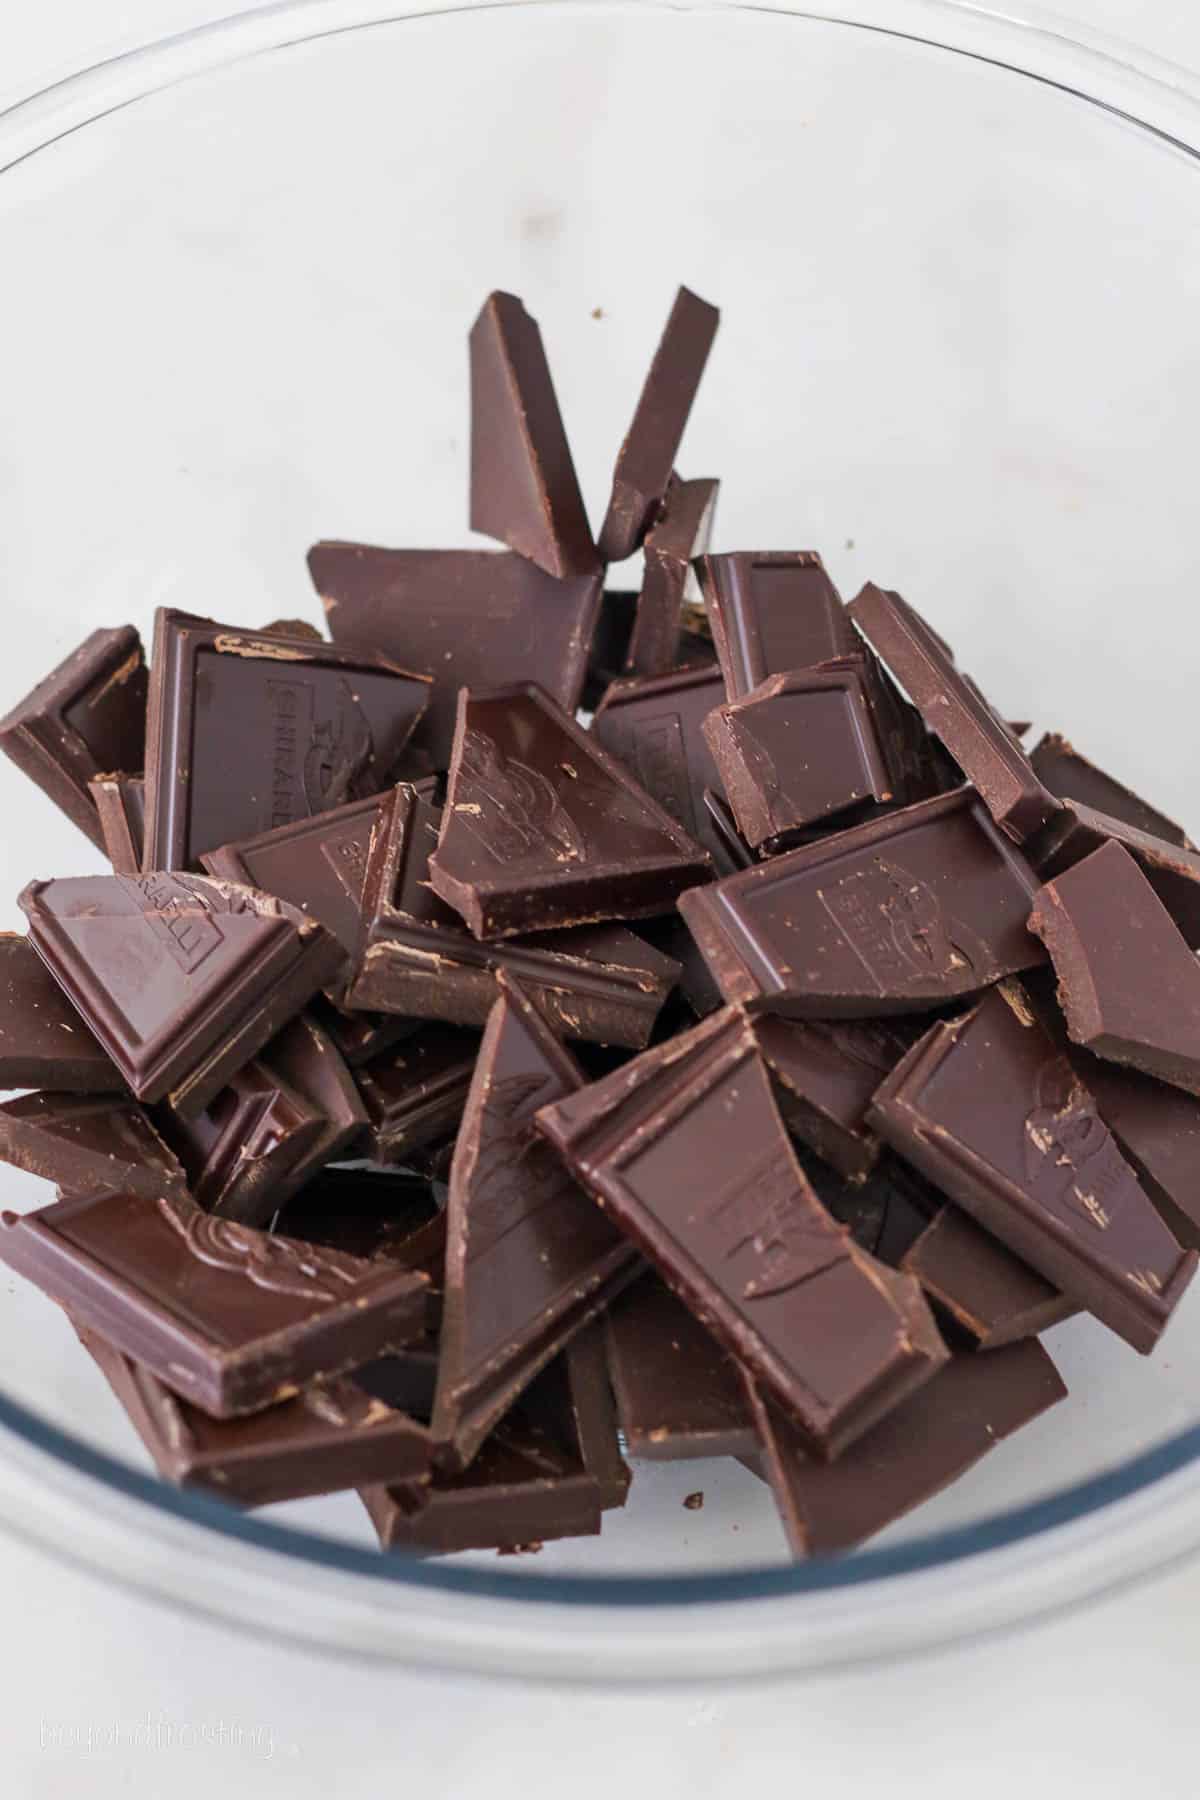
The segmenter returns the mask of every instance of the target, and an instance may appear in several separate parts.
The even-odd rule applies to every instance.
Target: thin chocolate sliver
[[[694,581],[692,562],[708,549],[717,499],[718,482],[708,479],[685,481],[672,477],[660,510],[645,540],[643,584],[637,599],[635,614],[624,658],[624,668],[628,674],[651,676],[665,674],[678,665],[684,601]]]
[[[555,578],[593,574],[599,564],[538,325],[515,296],[497,291],[487,299],[470,332],[471,442],[470,527],[504,543]]]
[[[95,775],[89,783],[89,791],[98,816],[103,847],[116,873],[137,874],[142,869],[144,857],[145,787],[143,776],[118,774]]]
[[[962,997],[1045,960],[1043,951],[1026,927],[1039,879],[1018,847],[997,829],[973,790],[965,786],[806,845],[683,896],[678,904],[726,1000],[800,1017],[833,1018],[922,1011]]]
[[[817,554],[810,551],[743,553],[700,556],[696,568],[729,702],[745,697],[772,675],[784,674],[858,652],[860,646],[842,602]]]
[[[1195,849],[1182,827],[1088,760],[1062,735],[1047,732],[1030,752],[1031,764],[1042,783],[1059,799],[1079,803],[1087,808],[1112,817],[1141,832],[1185,850]]]
[[[519,1392],[632,1275],[637,1254],[533,1129],[536,1110],[584,1086],[584,1076],[517,983],[504,977],[480,1047],[450,1175],[441,1358],[433,1427],[440,1459],[464,1467]]]
[[[106,1190],[139,1194],[155,1199],[162,1195],[186,1198],[188,1189],[185,1171],[144,1110],[134,1102],[114,1095],[43,1091],[21,1095],[0,1106],[0,1159],[48,1181],[68,1194]]]
[[[80,1341],[98,1365],[150,1453],[162,1477],[176,1486],[204,1490],[246,1508],[339,1491],[365,1483],[384,1481],[419,1483],[429,1478],[430,1442],[427,1428],[364,1390],[352,1378],[338,1377],[306,1388],[294,1397],[242,1418],[215,1420],[171,1391],[158,1377],[85,1328],[78,1329]]]
[[[230,1417],[271,1405],[317,1377],[338,1374],[420,1334],[425,1325],[427,1278],[385,1261],[367,1262],[213,1218],[191,1203],[107,1193],[65,1199],[24,1216],[0,1213],[0,1258],[68,1309],[74,1319],[156,1374],[168,1387],[215,1417]]]
[[[668,911],[680,892],[710,874],[710,858],[593,737],[531,684],[483,692],[462,691],[441,836],[429,866],[434,891],[460,914],[477,938],[487,939],[614,918],[631,919]]]
[[[20,897],[34,948],[114,1061],[138,1099],[149,1102],[168,1097],[183,1117],[194,1117],[339,968],[343,952],[323,929],[290,907],[256,891],[195,876],[155,873],[134,877],[114,875],[31,883]]]
[[[1058,980],[1058,995],[1071,1040],[1109,1060],[1130,1065],[1193,1094],[1200,1094],[1200,964],[1132,856],[1118,842],[1110,841],[1045,885],[1038,894],[1029,920],[1030,928],[1046,945]]]
[[[334,642],[360,652],[376,652],[432,678],[429,707],[416,736],[439,768],[449,763],[459,688],[531,678],[572,714],[580,700],[594,630],[601,606],[600,569],[558,580],[521,555],[491,551],[387,550],[354,543],[321,542],[308,551],[309,573],[325,608]]]
[[[127,1086],[116,1066],[65,994],[25,935],[0,932],[0,1088],[39,1088],[91,1095],[121,1093]]]
[[[655,1274],[643,1276],[613,1302],[604,1319],[605,1338],[618,1421],[630,1457],[647,1460],[678,1460],[724,1455],[752,1455],[757,1448],[757,1434],[749,1414],[738,1367],[694,1315]]]
[[[720,312],[681,285],[654,356],[629,429],[617,457],[610,500],[599,538],[600,553],[607,562],[624,560],[639,547],[668,488],[675,459],[719,323]]]
[[[0,749],[102,850],[106,847],[89,782],[107,771],[143,768],[148,675],[140,637],[132,626],[96,630],[0,721]]]
[[[1075,1314],[1080,1308],[956,1206],[947,1203],[904,1255],[901,1266],[916,1278],[937,1310],[943,1311],[983,1349],[992,1349],[1035,1336]]]
[[[1066,1397],[1067,1391],[1050,1358],[1037,1342],[1010,1345],[986,1357],[957,1353],[931,1382],[900,1404],[833,1465],[813,1462],[793,1426],[750,1381],[747,1393],[761,1432],[763,1471],[772,1488],[793,1555],[799,1558],[847,1550],[878,1532],[952,1483],[1005,1439]]]
[[[880,1087],[868,1119],[880,1136],[1044,1279],[1144,1353],[1153,1348],[1196,1269],[1197,1253],[1183,1251],[1140,1186],[1071,1066],[1043,1030],[1016,984],[990,992],[963,1019],[935,1024]]]
[[[947,1354],[915,1282],[885,1269],[860,1250],[818,1202],[793,1153],[748,1021],[735,1009],[729,1009],[538,1114],[538,1123],[582,1181],[731,1355],[747,1364],[795,1419],[815,1453],[834,1457],[939,1366]]]

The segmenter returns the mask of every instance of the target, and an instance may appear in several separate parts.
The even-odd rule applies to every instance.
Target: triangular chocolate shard
[[[430,685],[427,677],[406,672],[376,656],[349,651],[311,639],[252,633],[162,608],[156,618],[147,730],[145,867],[193,868],[201,854],[372,794],[385,785],[426,706]]]
[[[477,938],[490,938],[617,917],[627,919],[667,912],[679,893],[711,876],[711,859],[598,742],[531,683],[505,689],[462,693],[441,836],[429,866],[433,889],[459,912]]]
[[[556,578],[593,573],[599,565],[538,326],[517,297],[497,291],[488,298],[470,333],[471,425],[471,528],[498,539]]]
[[[136,877],[114,875],[31,883],[20,897],[34,948],[141,1101],[171,1098],[183,1115],[193,1117],[336,971],[344,958],[340,946],[305,915],[262,893],[205,878],[155,872]]]
[[[441,1454],[463,1467],[531,1379],[634,1273],[637,1260],[632,1244],[617,1231],[533,1128],[534,1112],[583,1085],[583,1074],[516,983],[501,974],[501,990],[485,1031],[452,1165],[448,1202],[445,1289],[438,1385],[432,1428]]]
[[[141,1194],[157,1199],[161,1194],[186,1196],[187,1182],[183,1167],[138,1104],[109,1095],[36,1092],[20,1096],[0,1106],[0,1159],[52,1182],[66,1194],[107,1191]]]

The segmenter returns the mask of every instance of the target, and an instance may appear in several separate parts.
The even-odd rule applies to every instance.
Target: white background
[[[1108,1799],[1144,1793],[1191,1800],[1200,1786],[1196,1689],[1200,1666],[1200,1563],[1057,1622],[1005,1639],[910,1663],[773,1687],[646,1694],[549,1690],[337,1663],[260,1643],[146,1603],[0,1539],[0,1792],[6,1796],[168,1796],[175,1800],[210,1794],[378,1796],[402,1790],[423,1797],[536,1795],[558,1788],[582,1799],[618,1788],[664,1797],[743,1796],[756,1779],[786,1782],[786,1793],[930,1800],[1055,1791]],[[223,16],[230,0],[6,0],[0,15],[0,103],[8,104],[74,69],[168,31]],[[1194,0],[1064,0],[1077,19],[1200,68],[1200,17]]]

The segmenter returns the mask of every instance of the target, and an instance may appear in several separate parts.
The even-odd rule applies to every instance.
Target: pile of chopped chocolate
[[[681,288],[617,459],[608,514],[592,538],[537,325],[513,296],[493,293],[472,329],[470,522],[506,550],[393,550],[326,540],[308,558],[333,641],[294,619],[253,628],[160,610],[148,669],[135,629],[97,630],[0,724],[0,744],[112,861],[112,874],[32,881],[20,897],[29,935],[0,937],[0,1083],[28,1090],[0,1107],[0,1156],[57,1184],[54,1203],[0,1223],[0,1256],[62,1305],[166,1477],[248,1505],[357,1488],[384,1545],[429,1554],[599,1532],[603,1510],[625,1503],[632,1459],[734,1455],[769,1483],[796,1555],[849,1548],[939,1490],[1066,1393],[1037,1333],[1083,1310],[1145,1354],[1153,1348],[1195,1271],[1200,1219],[1200,855],[1171,821],[1051,734],[1030,753],[911,604],[871,584],[845,605],[815,552],[709,552],[717,481],[681,479],[675,458],[718,323],[715,309]],[[640,589],[606,590],[605,568],[644,551]]]

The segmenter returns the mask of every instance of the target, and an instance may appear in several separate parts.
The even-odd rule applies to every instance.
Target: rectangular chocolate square
[[[614,1301],[605,1317],[606,1346],[619,1423],[629,1456],[646,1460],[680,1460],[725,1455],[753,1455],[757,1448],[757,1435],[747,1407],[738,1367],[700,1322],[656,1275],[647,1275]]]
[[[860,646],[840,598],[816,551],[742,552],[699,557],[696,567],[729,702],[742,698],[773,674],[784,674],[856,652]]]

